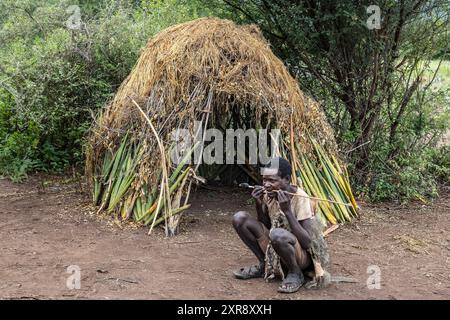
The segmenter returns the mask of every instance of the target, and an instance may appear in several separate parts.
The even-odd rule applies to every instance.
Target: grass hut
[[[86,171],[95,204],[103,211],[150,226],[149,234],[154,226],[164,222],[168,236],[175,234],[183,211],[189,207],[189,196],[195,189],[196,183],[222,176],[245,175],[252,179],[258,179],[255,167],[246,163],[236,166],[199,166],[188,161],[194,151],[202,153],[204,144],[200,143],[185,151],[186,157],[179,163],[173,163],[169,155],[174,146],[169,136],[175,128],[184,128],[195,134],[198,126],[202,138],[207,128],[229,129],[278,128],[281,133],[280,153],[292,162],[294,180],[314,197],[330,199],[335,202],[318,201],[318,215],[324,223],[346,222],[356,215],[356,208],[345,167],[339,159],[333,133],[319,105],[301,92],[295,79],[291,76],[281,60],[275,56],[258,28],[253,25],[237,25],[230,21],[213,18],[203,18],[170,27],[149,40],[134,68],[122,84],[114,98],[101,112],[93,125],[88,140]]]

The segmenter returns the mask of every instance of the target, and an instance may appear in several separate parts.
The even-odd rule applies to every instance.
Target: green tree
[[[62,170],[69,164],[77,164],[83,161],[82,148],[84,136],[92,121],[94,113],[107,103],[136,62],[140,50],[151,36],[162,29],[197,17],[196,12],[187,3],[173,0],[161,1],[123,1],[105,0],[101,1],[45,0],[29,0],[19,1],[5,0],[0,3],[0,106],[3,120],[0,124],[0,175],[8,175],[20,180],[30,170]],[[68,29],[68,21],[81,23]],[[73,9],[72,5],[77,5],[80,9]],[[72,15],[80,13],[79,19]]]
[[[425,144],[432,144],[437,141],[424,141],[424,136],[430,136],[430,130],[442,131],[442,123],[433,123],[433,117],[429,116],[430,103],[436,105],[432,100],[443,102],[443,89],[438,92],[431,90],[431,84],[434,77],[426,78],[430,61],[439,51],[448,49],[448,33],[447,28],[448,14],[446,1],[436,0],[382,0],[378,1],[360,0],[326,1],[308,0],[293,1],[289,0],[217,0],[203,3],[212,7],[221,7],[217,13],[243,23],[255,23],[260,27],[278,55],[284,60],[291,72],[299,81],[301,88],[321,102],[335,131],[342,149],[348,150],[347,155],[352,167],[353,176],[360,185],[373,184],[376,166],[383,166],[389,161],[402,158],[408,152]],[[380,8],[380,28],[369,28],[368,23],[373,13],[370,9],[374,3]],[[446,111],[445,107],[439,106],[442,115]]]

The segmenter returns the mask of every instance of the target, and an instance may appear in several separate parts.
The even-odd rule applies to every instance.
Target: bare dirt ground
[[[224,189],[220,192],[203,190],[195,194],[192,208],[186,214],[181,227],[181,235],[166,240],[162,228],[157,228],[152,235],[147,236],[147,229],[115,224],[111,219],[96,217],[87,195],[80,193],[80,184],[55,177],[34,176],[23,184],[15,184],[5,179],[0,179],[0,298],[5,299],[265,299],[450,299],[450,192],[443,190],[440,198],[430,204],[414,203],[404,206],[392,203],[373,205],[361,203],[363,217],[351,224],[342,226],[327,237],[332,257],[331,274],[355,278],[358,283],[333,283],[329,288],[317,291],[302,289],[291,296],[276,293],[277,283],[266,283],[262,279],[236,280],[231,276],[232,269],[256,262],[252,255],[240,241],[231,226],[231,215],[241,208],[253,212],[246,193],[240,190]],[[81,268],[81,289],[69,290],[66,283],[68,277],[67,268],[72,264]],[[368,268],[377,265],[381,272],[381,289],[367,288]]]

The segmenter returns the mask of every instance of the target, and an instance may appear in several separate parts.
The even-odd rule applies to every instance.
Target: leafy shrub
[[[7,0],[0,2],[0,43],[6,44],[0,48],[0,89],[3,95],[0,101],[0,175],[7,175],[16,180],[26,177],[26,172],[37,170],[61,171],[69,164],[80,164],[83,160],[82,148],[84,137],[96,111],[108,101],[132,68],[139,54],[140,48],[144,46],[150,36],[167,26],[194,18],[196,14],[187,3],[176,1],[99,1],[94,5],[88,1],[56,0],[26,0],[17,5],[14,1]],[[65,11],[73,4],[80,6],[81,22],[78,29],[70,29],[65,25],[74,11]]]

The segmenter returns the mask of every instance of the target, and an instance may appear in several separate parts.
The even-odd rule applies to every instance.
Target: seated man
[[[322,230],[320,222],[316,220],[314,213],[315,202],[309,199],[306,193],[298,187],[290,184],[292,169],[290,163],[282,158],[274,158],[268,167],[262,169],[263,186],[256,186],[251,194],[256,200],[257,218],[252,217],[249,213],[242,211],[236,213],[233,218],[233,225],[240,238],[258,258],[260,264],[244,268],[234,272],[235,278],[244,279],[263,277],[268,280],[280,276],[283,280],[278,289],[279,292],[288,293],[296,292],[305,282],[304,273],[311,276],[310,287],[323,287],[330,282],[330,274],[324,270],[328,264],[328,250],[322,235]]]

